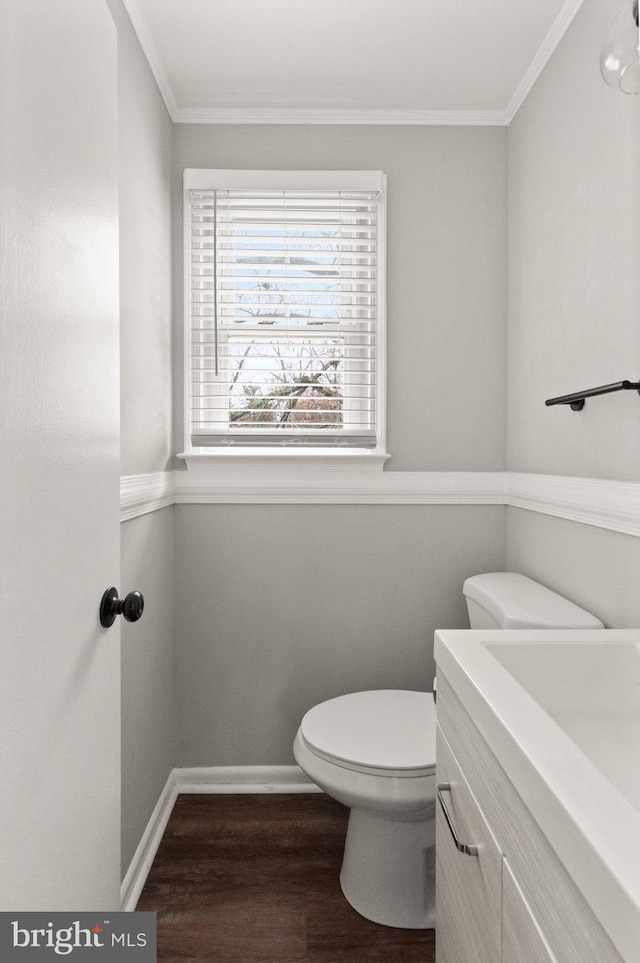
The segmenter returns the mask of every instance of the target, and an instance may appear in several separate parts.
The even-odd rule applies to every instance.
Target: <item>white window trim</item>
[[[184,352],[183,363],[184,385],[184,451],[176,456],[185,461],[188,470],[201,470],[216,463],[231,465],[250,471],[263,464],[267,458],[271,468],[288,470],[299,467],[347,471],[354,470],[381,471],[389,455],[386,448],[386,175],[379,171],[262,171],[187,169],[184,173],[183,196],[183,258]],[[189,191],[195,189],[222,189],[305,189],[373,190],[380,191],[381,197],[378,219],[378,260],[380,268],[378,276],[376,331],[379,347],[376,358],[376,445],[374,449],[312,447],[244,447],[237,445],[221,448],[195,449],[191,442],[190,405],[191,387],[191,335],[190,246],[187,242],[191,231]]]

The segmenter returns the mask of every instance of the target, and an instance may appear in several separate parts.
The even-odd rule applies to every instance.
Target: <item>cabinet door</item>
[[[502,947],[502,963],[557,963],[557,959],[550,950],[506,859],[503,859],[503,924]]]
[[[437,735],[437,784],[440,788],[436,819],[436,895],[437,963],[497,963],[501,957],[501,891],[502,855],[442,732],[438,726]],[[454,835],[460,843],[466,844],[476,850],[470,854],[458,849]]]

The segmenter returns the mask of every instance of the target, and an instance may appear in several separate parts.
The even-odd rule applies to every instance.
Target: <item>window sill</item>
[[[228,474],[242,471],[295,472],[381,472],[390,455],[365,449],[346,449],[306,448],[302,451],[292,448],[257,449],[253,448],[243,448],[239,447],[181,453],[176,456],[185,462],[188,471]]]

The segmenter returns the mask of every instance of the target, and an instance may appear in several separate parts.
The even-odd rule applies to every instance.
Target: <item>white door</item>
[[[119,583],[119,438],[117,172],[117,37],[105,0],[0,0],[0,493],[0,910],[89,910],[119,908],[120,760],[119,626],[102,630],[97,615],[103,589]]]

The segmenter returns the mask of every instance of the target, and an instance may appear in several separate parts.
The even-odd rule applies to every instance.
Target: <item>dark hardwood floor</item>
[[[223,963],[423,963],[435,960],[433,930],[406,930],[380,926],[364,919],[344,899],[338,882],[348,810],[324,794],[292,794],[230,795],[205,794],[179,796],[139,902],[137,910],[158,911],[158,961],[215,961]]]

